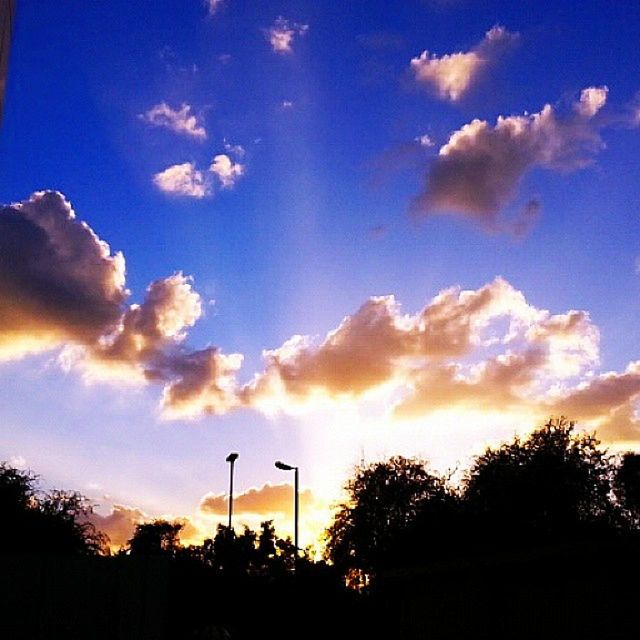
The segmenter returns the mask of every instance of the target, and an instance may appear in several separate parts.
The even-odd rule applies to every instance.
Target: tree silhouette
[[[434,502],[446,502],[451,498],[444,479],[429,472],[424,461],[396,456],[384,462],[378,462],[356,468],[355,476],[346,483],[347,501],[340,505],[326,534],[326,555],[336,565],[351,575],[357,576],[359,572],[372,573],[388,565],[401,536],[406,533],[419,514]]]
[[[128,542],[129,551],[131,555],[175,556],[176,553],[180,548],[179,534],[184,525],[181,523],[159,519],[152,522],[138,524],[131,539]]]
[[[640,527],[640,454],[628,452],[624,454],[616,470],[614,480],[614,491],[622,507],[626,512],[631,521],[632,527],[636,528]]]
[[[524,440],[516,437],[513,442],[489,449],[479,456],[465,478],[463,498],[470,512],[480,519],[491,538],[502,542],[516,535],[540,539],[584,532],[597,526],[608,526],[615,520],[615,510],[610,500],[611,482],[611,464],[605,452],[598,448],[599,442],[593,435],[574,433],[574,424],[561,419],[551,420]]]
[[[94,526],[87,520],[93,508],[89,501],[79,493],[74,491],[54,490],[45,494],[37,489],[38,478],[30,472],[17,469],[5,463],[0,463],[0,517],[5,526],[0,527],[0,549],[16,552],[97,554],[106,552],[106,536],[96,531]]]

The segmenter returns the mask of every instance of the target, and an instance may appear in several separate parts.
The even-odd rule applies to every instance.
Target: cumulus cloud
[[[59,192],[37,192],[23,202],[0,207],[0,360],[51,348],[66,341],[88,344],[95,343],[99,337],[116,329],[121,318],[121,307],[127,295],[125,287],[125,262],[121,253],[112,253],[108,245],[97,236],[88,225],[78,220],[69,202]]]
[[[594,374],[599,362],[599,331],[584,310],[555,314],[529,304],[522,293],[499,277],[482,288],[466,292],[454,287],[441,292],[416,314],[404,314],[392,296],[372,298],[319,342],[307,336],[295,336],[279,348],[265,352],[266,369],[242,390],[246,404],[266,410],[296,411],[312,406],[317,399],[358,401],[377,393],[393,399],[392,413],[399,419],[413,419],[443,410],[512,411],[538,416],[566,414],[596,426],[640,399],[640,365],[633,363],[624,374]]]
[[[174,109],[164,102],[161,102],[139,116],[143,121],[153,126],[166,128],[179,134],[199,140],[203,140],[207,138],[207,132],[200,118],[199,118],[191,112],[192,107],[184,102],[179,109]]]
[[[226,355],[214,347],[193,351],[184,345],[188,330],[203,314],[203,305],[189,278],[180,273],[152,282],[142,304],[125,304],[129,293],[125,287],[125,262],[121,253],[112,254],[108,245],[98,237],[86,223],[78,221],[69,202],[59,192],[37,192],[26,201],[0,208],[0,359],[8,359],[55,348],[63,349],[62,363],[69,368],[81,368],[91,380],[155,382],[163,385],[163,407],[173,418],[193,415],[193,405],[199,413],[218,413],[236,405],[233,378],[242,360],[239,354]]]
[[[218,179],[222,188],[225,189],[232,188],[238,179],[244,175],[245,167],[241,163],[235,162],[226,154],[220,154],[215,156],[211,165],[210,170]]]
[[[233,160],[228,154],[219,154],[214,157],[208,171],[198,169],[193,161],[174,165],[154,175],[153,182],[163,192],[172,195],[199,199],[208,197],[214,194],[215,183],[222,189],[231,189],[245,173],[245,165]],[[244,156],[244,148],[240,145],[229,145],[225,143],[225,148],[238,157]]]
[[[591,164],[594,156],[604,145],[592,117],[597,112],[596,103],[607,98],[606,93],[598,93],[599,98],[581,98],[569,115],[563,115],[548,103],[538,113],[515,116],[499,116],[495,125],[491,126],[487,121],[476,119],[454,132],[427,170],[425,191],[415,199],[413,209],[416,215],[425,216],[435,213],[453,213],[463,215],[490,230],[503,230],[499,216],[503,207],[513,199],[524,175],[535,167],[566,171],[576,170]],[[530,208],[525,217],[532,217]]]
[[[200,199],[212,194],[212,186],[211,181],[207,175],[202,171],[196,168],[195,163],[191,162],[186,162],[179,164],[173,165],[162,171],[154,175],[153,180],[154,184],[162,191],[169,194]]]
[[[468,52],[459,52],[438,56],[425,50],[418,56],[412,59],[410,65],[415,75],[416,81],[433,89],[440,98],[454,102],[459,100],[469,89],[481,73],[501,55],[507,46],[517,39],[518,35],[511,33],[502,26],[496,25],[487,32],[481,42]]]
[[[281,54],[290,54],[293,50],[292,48],[295,37],[304,35],[308,31],[309,25],[305,24],[293,23],[281,16],[277,18],[272,26],[264,30],[266,38],[268,39],[274,52]]]
[[[595,116],[606,103],[609,91],[607,86],[600,87],[589,87],[582,90],[579,101],[576,103],[575,108],[579,114],[588,118]]]
[[[120,548],[126,545],[133,535],[136,525],[146,522],[149,518],[141,509],[115,504],[108,515],[104,516],[94,511],[94,512],[88,515],[88,521],[92,523],[98,530],[108,535],[110,547],[114,549]]]
[[[279,514],[291,517],[293,513],[293,486],[285,483],[274,485],[267,483],[259,488],[251,488],[246,491],[234,496],[234,511],[239,514],[254,515],[262,517]],[[225,516],[228,512],[228,495],[224,493],[217,494],[209,493],[202,498],[199,508],[201,512],[212,515]],[[310,489],[304,489],[299,492],[300,505],[302,509],[313,508],[316,501]]]
[[[243,386],[237,379],[242,362],[241,354],[226,354],[214,345],[195,350],[187,347],[188,332],[203,315],[204,305],[190,278],[179,272],[151,283],[141,303],[128,304],[123,258],[98,237],[87,224],[78,220],[69,203],[58,192],[38,192],[23,202],[0,207],[0,358],[5,360],[52,348],[64,350],[66,367],[82,370],[90,379],[129,380],[161,386],[163,414],[169,418],[192,418],[208,414],[220,414],[242,407],[265,411],[300,411],[318,401],[357,402],[369,398],[385,398],[386,408],[400,418],[414,418],[445,409],[472,409],[490,411],[526,411],[533,415],[563,414],[603,429],[610,438],[640,439],[637,411],[640,400],[640,361],[630,363],[625,371],[599,373],[599,331],[584,310],[555,314],[529,304],[523,293],[501,277],[475,290],[444,289],[416,313],[405,313],[392,295],[373,297],[321,339],[295,335],[278,348],[264,351],[265,369]],[[278,496],[287,493],[279,484],[249,491],[238,503],[256,511],[260,503],[276,505]],[[124,511],[111,519],[120,522],[126,520]],[[220,508],[221,495],[210,500]]]

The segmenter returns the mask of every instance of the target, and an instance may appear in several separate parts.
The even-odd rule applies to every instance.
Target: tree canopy
[[[407,531],[418,515],[434,503],[446,503],[451,495],[443,478],[429,472],[424,461],[396,456],[385,462],[378,462],[356,468],[355,475],[345,485],[347,500],[339,506],[332,524],[326,533],[326,556],[335,564],[346,569],[359,569],[367,572],[378,569],[387,563],[392,549],[401,534]]]
[[[612,465],[605,451],[599,448],[599,441],[592,435],[575,432],[573,423],[561,418],[549,422],[533,432],[525,440],[517,437],[510,443],[488,449],[475,460],[463,483],[463,497],[469,511],[491,529],[490,535],[502,538],[515,535],[540,538],[573,535],[596,526],[611,524],[615,517],[616,509],[610,498]]]
[[[106,537],[97,531],[87,519],[92,510],[92,506],[86,498],[76,491],[55,490],[45,493],[38,489],[38,478],[30,472],[17,469],[5,463],[0,463],[0,511],[4,525],[0,530],[0,549],[12,552],[96,554],[106,552]]]

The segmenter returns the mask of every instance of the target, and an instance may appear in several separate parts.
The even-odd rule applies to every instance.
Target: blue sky
[[[45,189],[62,192],[78,217],[112,248],[107,263],[121,251],[126,262],[126,285],[112,299],[116,316],[135,318],[131,303],[150,310],[162,295],[175,296],[163,312],[183,322],[173,334],[157,338],[151,351],[117,353],[47,314],[53,303],[38,300],[38,319],[23,330],[16,323],[29,319],[35,300],[14,293],[35,272],[28,269],[18,279],[22,248],[0,271],[5,288],[0,330],[14,354],[1,363],[0,457],[23,461],[50,484],[78,488],[100,502],[103,515],[114,505],[190,518],[202,532],[222,513],[204,512],[201,497],[225,492],[228,450],[239,450],[237,485],[240,492],[291,480],[272,467],[277,458],[301,465],[303,481],[318,501],[308,508],[307,539],[328,520],[326,504],[338,498],[338,491],[353,463],[395,453],[424,456],[443,468],[464,459],[487,443],[532,427],[544,416],[569,410],[587,428],[597,428],[612,446],[636,446],[638,396],[639,8],[629,2],[24,2],[17,8],[4,117],[0,131],[0,202],[9,206]],[[165,390],[184,383],[195,353],[243,354],[223,408],[204,398],[219,381],[213,371],[206,392],[190,387],[189,419],[163,419],[159,406]],[[478,310],[457,292],[444,309],[435,342],[432,311],[419,315],[440,291],[453,287],[487,296],[493,302]],[[290,512],[248,507],[242,518],[251,523],[272,515],[282,528],[289,526]],[[74,290],[78,268],[61,268],[58,254],[51,270],[62,290]],[[146,287],[179,271],[194,280],[166,281],[157,297],[144,306]],[[402,305],[370,304],[376,325],[358,311],[371,296],[392,296]],[[130,369],[87,384],[87,367]],[[399,420],[403,398],[420,398],[410,420]],[[18,338],[39,333],[47,346],[20,348]],[[101,339],[115,341],[124,328],[101,324]],[[190,193],[177,193],[176,172],[188,173]],[[46,205],[64,217],[62,199]],[[348,315],[352,323],[327,339]],[[296,335],[311,336],[308,342],[286,342]],[[34,206],[34,225],[46,206]],[[391,317],[394,336],[383,331]],[[278,351],[265,361],[262,350]]]

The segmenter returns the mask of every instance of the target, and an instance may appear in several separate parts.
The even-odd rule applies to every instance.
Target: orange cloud
[[[58,192],[36,192],[26,201],[0,208],[0,360],[54,348],[62,348],[61,363],[68,368],[79,367],[88,378],[159,383],[163,385],[163,407],[173,417],[188,417],[197,412],[219,413],[237,405],[234,376],[242,360],[239,354],[224,355],[215,346],[196,351],[184,347],[188,329],[202,316],[202,300],[192,287],[191,279],[180,273],[152,282],[141,304],[126,305],[125,270],[124,257],[119,253],[112,254],[108,245],[98,237],[86,223],[77,220],[69,202]]]
[[[293,515],[293,486],[285,483],[276,485],[267,483],[259,488],[253,488],[234,496],[234,512],[246,515],[267,516],[275,514],[282,514],[289,517]],[[228,513],[228,495],[224,493],[218,494],[208,493],[201,499],[199,510],[206,514],[223,516]],[[313,508],[316,502],[312,493],[308,488],[299,492],[300,507],[304,509]]]
[[[116,329],[121,315],[121,306],[126,297],[124,259],[121,253],[112,254],[110,248],[86,225],[77,219],[71,205],[58,192],[36,192],[27,201],[0,207],[0,360],[52,348],[65,340],[93,345],[102,335]]]
[[[139,509],[122,505],[114,504],[109,515],[103,516],[95,512],[89,515],[88,520],[100,531],[106,534],[109,538],[110,547],[115,550],[127,544],[133,535],[136,525],[148,521],[149,517]]]
[[[412,59],[410,65],[415,75],[416,81],[435,90],[440,98],[454,102],[462,98],[483,71],[498,58],[505,48],[516,40],[519,35],[511,33],[502,26],[496,25],[486,33],[482,41],[469,52],[460,52],[438,56],[425,50],[417,57]]]

